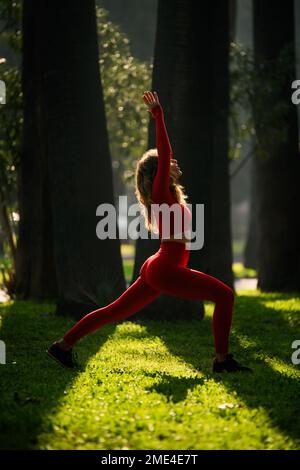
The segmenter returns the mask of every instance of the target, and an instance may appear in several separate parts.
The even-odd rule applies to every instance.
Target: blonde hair
[[[158,162],[158,152],[156,148],[150,149],[144,153],[142,157],[137,163],[135,174],[135,194],[139,202],[142,206],[142,211],[145,221],[146,229],[152,232],[157,232],[157,225],[155,219],[152,221],[151,212],[151,204],[154,202],[151,197],[153,181],[157,170]],[[175,181],[171,175],[169,188],[175,197],[178,203],[182,204],[186,204],[186,200],[188,196],[184,193],[184,187]]]

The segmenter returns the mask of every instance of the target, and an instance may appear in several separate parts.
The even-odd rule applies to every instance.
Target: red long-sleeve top
[[[173,153],[166,128],[164,118],[163,110],[160,104],[149,110],[155,120],[156,130],[156,146],[158,153],[158,162],[157,171],[154,178],[152,186],[152,201],[156,204],[161,204],[165,203],[169,206],[176,205],[174,206],[175,211],[167,211],[165,217],[162,210],[159,211],[159,217],[155,216],[159,232],[159,236],[167,239],[172,235],[181,234],[185,231],[187,234],[191,227],[191,213],[187,205],[182,203],[178,203],[170,188],[170,162],[173,157]]]

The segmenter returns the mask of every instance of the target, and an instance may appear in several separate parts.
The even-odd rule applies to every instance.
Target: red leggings
[[[106,324],[120,320],[135,314],[161,294],[165,294],[181,298],[211,301],[215,303],[213,318],[213,330],[216,353],[228,353],[229,338],[234,300],[234,292],[230,287],[214,277],[204,273],[187,267],[190,251],[186,248],[184,243],[163,240],[158,251],[147,259],[140,269],[140,275],[133,284],[129,286],[127,290],[113,302],[88,314],[84,317],[64,335],[64,339],[68,344],[73,345],[84,336],[96,330]]]

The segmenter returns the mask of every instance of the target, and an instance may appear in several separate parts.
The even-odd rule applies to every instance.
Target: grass
[[[292,342],[300,337],[300,295],[274,294],[263,294],[257,291],[241,292],[237,295],[230,346],[236,357],[254,369],[254,374],[211,374],[211,363],[213,354],[212,319],[213,303],[205,303],[206,315],[202,321],[180,321],[172,323],[163,321],[132,322],[128,320],[107,325],[80,341],[76,347],[82,367],[81,371],[64,370],[44,354],[46,347],[74,324],[72,319],[53,315],[54,305],[25,302],[8,302],[0,306],[1,324],[0,337],[7,345],[7,364],[0,366],[2,397],[0,405],[0,448],[5,449],[216,449],[300,449],[299,391],[300,379],[300,367],[291,363]]]

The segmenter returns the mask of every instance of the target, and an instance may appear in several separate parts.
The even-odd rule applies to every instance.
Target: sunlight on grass
[[[0,337],[6,342],[8,365],[1,367],[2,381],[6,384],[0,404],[1,447],[19,449],[214,449],[300,449],[300,425],[297,419],[300,369],[291,363],[291,340],[300,337],[299,318],[300,314],[299,297],[286,294],[263,294],[258,291],[237,293],[231,336],[231,348],[237,358],[254,369],[254,374],[213,374],[211,370],[213,354],[212,317],[214,303],[205,302],[205,318],[201,321],[146,321],[142,323],[127,321],[107,325],[79,342],[77,349],[81,366],[81,371],[67,371],[49,359],[44,352],[46,347],[74,324],[74,320],[54,315],[55,306],[51,304],[36,304],[32,302],[8,302],[0,306],[2,321]],[[288,321],[291,315],[295,323]]]
[[[134,260],[132,259],[123,259],[123,263],[125,279],[128,284],[131,280],[133,272],[134,266]]]
[[[232,267],[235,278],[255,278],[257,277],[257,273],[256,270],[248,268],[245,268],[243,264],[241,263],[233,263]]]
[[[275,371],[281,373],[279,374],[284,374],[290,377],[294,377],[299,380],[300,380],[300,373],[299,368],[296,368],[291,361],[290,365],[283,361],[277,358],[265,356],[264,359],[266,363],[267,364]],[[291,355],[294,350],[291,349]]]
[[[255,350],[257,347],[258,349],[258,345],[257,341],[256,341],[245,334],[239,333],[236,330],[233,325],[232,330],[232,332],[238,340],[241,347],[246,350],[250,349]]]
[[[300,297],[296,298],[290,299],[289,298],[285,299],[275,299],[273,300],[261,299],[260,302],[264,307],[276,309],[276,311],[291,312],[299,312],[300,310]]]
[[[134,257],[135,253],[135,246],[132,244],[125,243],[121,243],[121,255],[124,256],[130,256]]]
[[[52,427],[51,434],[42,433],[39,437],[39,447],[45,449],[166,449],[258,448],[294,447],[291,441],[277,429],[273,427],[266,410],[262,407],[252,410],[236,391],[231,391],[223,384],[194,369],[191,365],[173,356],[160,338],[147,335],[147,328],[132,324],[128,322],[118,326],[115,332],[96,355],[88,362],[85,372],[78,376],[62,397],[57,412],[49,416]]]

